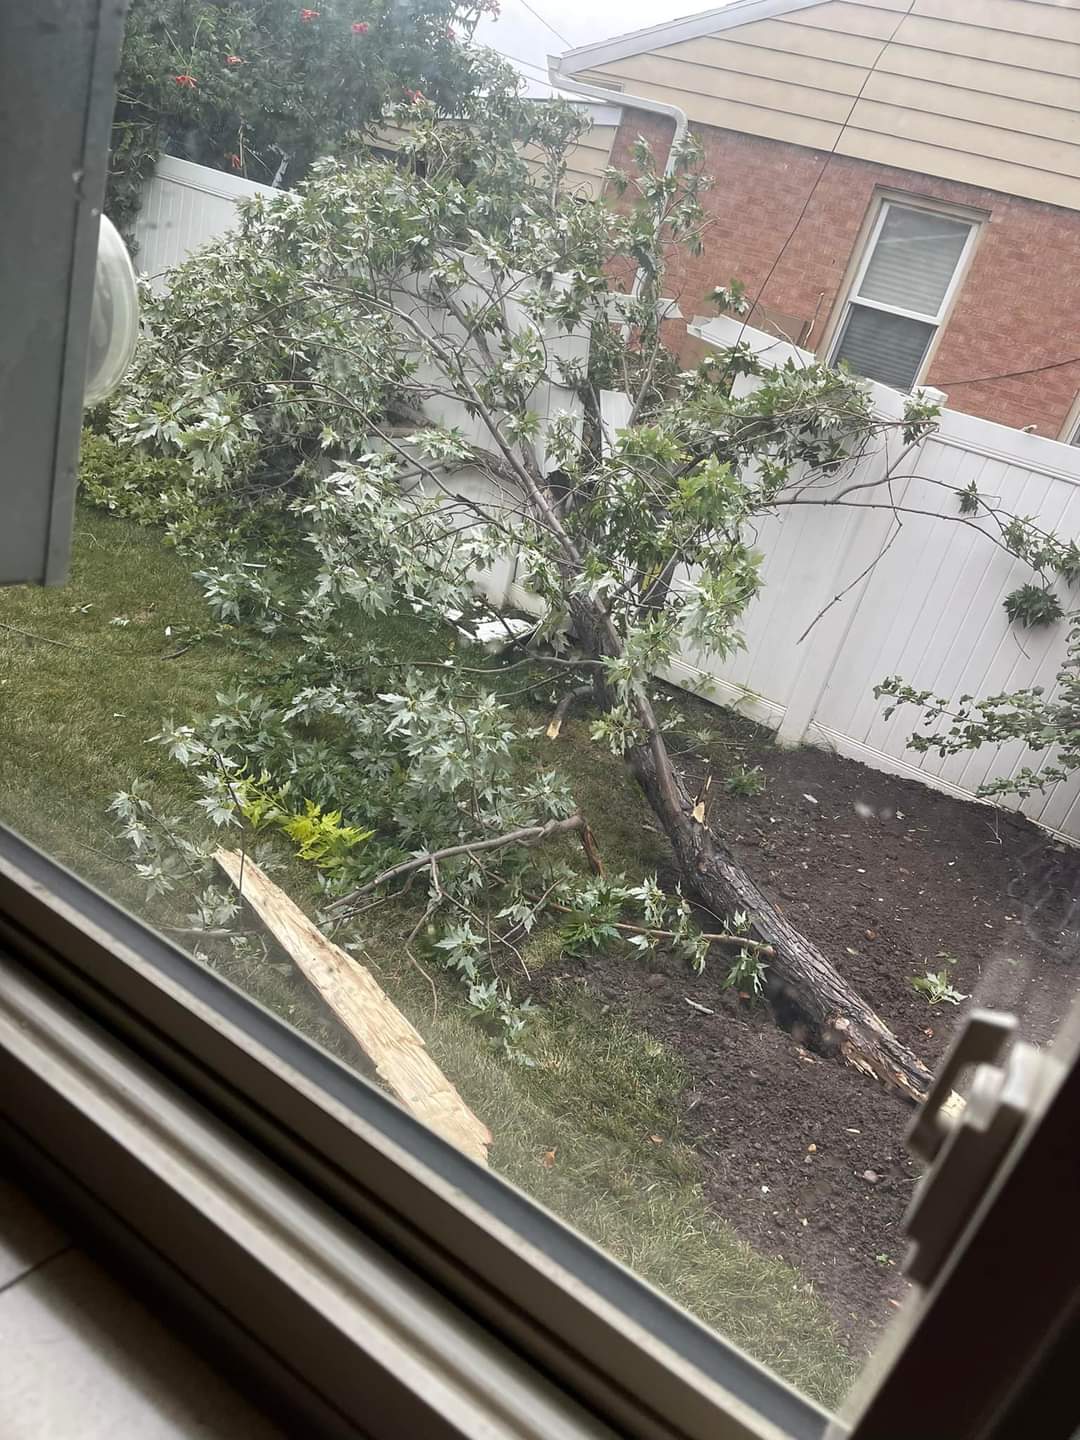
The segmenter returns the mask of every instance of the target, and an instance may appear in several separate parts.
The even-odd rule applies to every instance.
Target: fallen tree
[[[317,798],[378,829],[385,850],[339,867],[326,883],[334,911],[396,878],[430,874],[426,916],[455,917],[438,944],[476,990],[478,954],[508,947],[548,909],[574,913],[591,944],[632,932],[640,949],[671,937],[700,965],[712,941],[691,926],[687,895],[727,922],[717,943],[743,936],[745,960],[788,1028],[913,1101],[925,1095],[931,1076],[824,954],[802,935],[734,859],[719,818],[709,824],[675,768],[652,698],[653,675],[685,646],[721,658],[740,645],[739,618],[760,584],[754,522],[783,503],[838,503],[829,485],[872,452],[883,455],[874,483],[893,506],[890,474],[933,423],[933,408],[914,398],[900,421],[882,421],[853,377],[819,366],[767,368],[741,346],[684,375],[663,344],[664,279],[671,250],[699,246],[701,157],[688,139],[662,170],[640,144],[635,177],[613,176],[622,207],[586,204],[560,193],[562,150],[574,125],[545,134],[549,166],[538,175],[493,123],[482,144],[420,115],[401,164],[328,165],[295,197],[249,207],[237,238],[179,272],[112,422],[116,434],[190,459],[215,505],[243,507],[245,550],[227,528],[184,542],[199,552],[207,594],[224,618],[303,634],[308,653],[292,702],[275,715],[225,721],[193,751],[190,733],[165,736],[178,758],[197,756],[203,783],[226,818],[252,814],[249,767],[296,775],[300,726],[334,721],[343,737],[331,764],[323,735]],[[530,872],[541,842],[583,827],[572,797],[555,777],[507,790],[504,764],[513,747],[490,701],[517,665],[572,687],[554,709],[549,738],[587,693],[595,710],[592,739],[625,759],[671,844],[684,895],[562,871]],[[521,658],[508,665],[398,659],[403,694],[344,659],[356,616],[406,608],[435,617],[476,603],[477,585],[497,606],[496,568],[510,561],[545,605]],[[279,518],[283,491],[317,575],[282,564],[282,531],[270,550],[249,516],[260,507]],[[294,436],[291,470],[282,480],[282,435]],[[481,892],[504,905],[475,923]],[[620,425],[609,422],[611,391],[624,397]],[[735,288],[716,297],[726,307],[740,302]],[[178,335],[193,364],[177,364]]]

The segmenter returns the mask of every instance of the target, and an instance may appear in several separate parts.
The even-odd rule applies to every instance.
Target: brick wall
[[[950,407],[1057,438],[1080,386],[1080,361],[1035,374],[966,385],[958,381],[1012,373],[1080,354],[1080,212],[841,156],[832,156],[799,228],[761,296],[764,313],[795,323],[814,321],[809,348],[819,343],[830,319],[876,189],[881,187],[987,211],[967,274],[950,313],[925,382],[948,391]],[[702,301],[708,291],[734,277],[743,281],[751,298],[759,292],[826,159],[824,152],[725,130],[694,126],[705,148],[705,171],[714,181],[703,202],[710,218],[702,255],[675,264],[666,290],[677,295],[684,316],[712,312]],[[627,110],[612,150],[612,163],[631,170],[630,147],[639,134],[649,139],[661,160],[670,144],[672,122],[646,112]],[[695,343],[683,336],[680,348],[689,360],[695,354]]]

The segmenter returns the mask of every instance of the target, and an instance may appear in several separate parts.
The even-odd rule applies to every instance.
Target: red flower
[[[243,162],[241,157],[238,153],[233,153],[228,156],[230,164],[233,169],[238,171],[243,168]]]
[[[174,77],[176,84],[182,87],[189,88],[195,88],[197,83],[195,78],[188,74],[182,74]]]
[[[303,8],[299,12],[299,16],[301,23],[309,23],[319,18],[320,12],[316,10]]]
[[[369,24],[366,22],[356,22],[351,25],[352,33],[359,35],[367,34],[369,30]]]
[[[233,67],[246,63],[242,58],[236,55],[227,55],[225,58],[225,62],[228,66]]]
[[[414,105],[421,102],[425,99],[423,92],[417,89],[404,88],[403,93],[408,100]]]

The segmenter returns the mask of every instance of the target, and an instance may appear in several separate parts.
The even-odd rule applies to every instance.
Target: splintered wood
[[[357,1041],[390,1091],[418,1118],[471,1157],[486,1165],[491,1132],[472,1112],[427,1052],[423,1038],[388,998],[365,967],[325,937],[303,911],[250,860],[233,851],[218,849],[213,857],[248,904]]]

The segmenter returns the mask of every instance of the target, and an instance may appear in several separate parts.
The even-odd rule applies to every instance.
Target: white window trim
[[[1074,447],[1080,446],[1080,390],[1078,390],[1070,407],[1058,436],[1061,442]]]
[[[913,320],[933,327],[925,351],[911,385],[913,390],[923,383],[932,362],[957,294],[965,278],[983,218],[948,205],[928,203],[920,198],[889,192],[875,196],[876,209],[868,233],[860,241],[859,257],[853,273],[845,282],[842,299],[837,307],[833,322],[827,331],[823,348],[828,364],[834,365],[852,306],[857,306]],[[948,286],[936,313],[932,315],[859,297],[858,292],[864,280],[890,208],[922,211],[968,225],[968,233]]]

